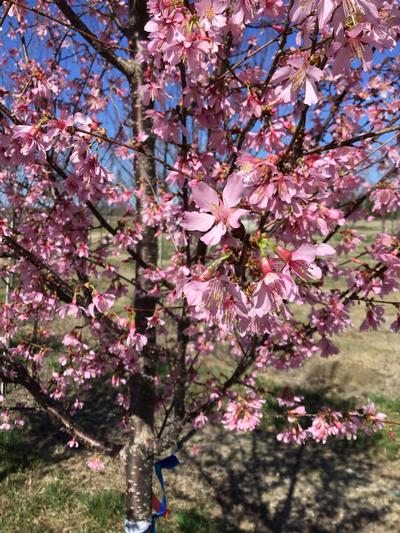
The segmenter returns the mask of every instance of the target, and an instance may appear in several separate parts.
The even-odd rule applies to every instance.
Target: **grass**
[[[107,531],[107,527],[110,527],[110,523],[122,523],[124,515],[124,498],[122,493],[111,490],[108,490],[91,495],[92,494],[83,494],[82,503],[85,508],[87,514],[89,518]]]
[[[172,518],[172,524],[167,525],[164,520],[164,524],[161,524],[159,529],[161,533],[170,533],[172,527],[174,531],[182,533],[219,533],[220,529],[219,530],[218,522],[210,517],[202,511],[191,509],[186,510],[180,510],[175,513]]]
[[[2,485],[0,493],[0,533],[58,533],[66,531],[77,533],[120,533],[124,518],[124,497],[122,491],[106,489],[93,492],[93,486],[83,489],[60,467],[50,475],[42,475],[42,472],[33,470],[14,472]],[[156,530],[160,533],[217,533],[219,529],[213,520],[202,512],[191,509],[175,511],[169,518],[159,519]]]
[[[124,498],[122,487],[112,488],[116,480],[112,475],[115,471],[115,465],[102,475],[90,472],[83,464],[83,459],[78,456],[74,457],[72,466],[54,465],[49,461],[45,461],[44,454],[38,451],[17,431],[0,432],[0,533],[59,533],[65,531],[77,533],[120,533],[125,511]],[[219,531],[216,523],[205,512],[191,509],[178,509],[169,517],[158,521],[157,530],[161,533],[215,533]]]
[[[70,486],[67,480],[61,478],[57,478],[46,485],[35,486],[27,490],[25,485],[19,490],[11,490],[4,495],[7,499],[7,507],[3,506],[0,512],[3,533],[30,532],[34,533],[70,531],[79,532],[95,532],[106,531],[110,533],[120,531],[123,520],[123,495],[111,491],[107,491],[95,494],[77,490]]]
[[[26,442],[18,431],[14,430],[15,431],[0,431],[0,482],[11,474],[23,472],[26,469],[33,469],[36,467],[41,465],[43,461],[43,457],[36,449],[28,447]]]
[[[377,405],[378,409],[385,413],[387,416],[386,430],[375,434],[372,439],[374,447],[384,453],[385,456],[389,459],[393,459],[400,456],[400,426],[390,423],[394,421],[400,423],[400,398],[390,398],[380,395],[372,395],[371,400]],[[393,430],[395,436],[391,439],[388,429]]]

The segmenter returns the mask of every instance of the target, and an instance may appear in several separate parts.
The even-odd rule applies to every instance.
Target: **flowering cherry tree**
[[[397,211],[400,205],[399,152],[399,64],[394,60],[400,28],[400,9],[395,0],[112,0],[106,1],[22,0],[1,2],[0,141],[0,231],[1,275],[7,286],[7,299],[0,309],[0,380],[21,386],[70,436],[69,446],[84,445],[100,454],[121,455],[126,465],[127,531],[147,531],[152,525],[152,471],[158,458],[181,446],[207,423],[219,421],[230,431],[251,431],[261,422],[266,396],[256,375],[271,367],[284,371],[301,366],[312,356],[328,357],[338,352],[333,336],[354,326],[349,313],[355,304],[366,308],[361,330],[376,329],[385,321],[385,308],[399,305],[388,295],[399,289],[400,234],[381,233],[368,243],[354,227],[356,220],[375,219]],[[276,437],[285,443],[324,442],[330,437],[355,438],[360,431],[369,434],[383,427],[384,417],[371,403],[351,412],[336,412],[326,408],[310,413],[302,398],[285,390],[276,397],[287,426]],[[109,404],[122,410],[118,435],[97,437],[76,423],[77,410],[84,416],[87,391],[101,383],[111,385]],[[0,430],[8,430],[24,421],[7,396],[0,396]],[[224,363],[221,372],[211,365],[216,356]],[[89,467],[101,469],[100,459],[88,461]],[[394,333],[400,329],[400,315],[391,326]]]

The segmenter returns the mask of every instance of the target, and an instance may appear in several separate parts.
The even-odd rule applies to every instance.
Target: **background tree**
[[[384,321],[385,305],[399,306],[387,296],[398,289],[400,235],[379,234],[373,242],[363,244],[353,225],[355,220],[397,212],[399,205],[399,77],[395,58],[400,14],[395,1],[292,1],[246,0],[65,2],[61,0],[32,2],[22,0],[2,3],[0,122],[2,277],[14,280],[1,313],[1,381],[25,387],[35,402],[71,435],[69,446],[81,444],[102,453],[121,454],[126,462],[127,530],[146,531],[152,522],[152,470],[158,457],[181,446],[208,421],[220,420],[230,431],[252,431],[260,421],[266,393],[256,375],[271,366],[284,371],[299,366],[316,353],[328,357],[338,352],[330,337],[352,326],[349,314],[352,305],[365,305],[366,316],[361,329],[376,328]],[[300,398],[285,390],[277,397],[288,426],[277,439],[300,444],[309,438],[324,443],[329,436],[355,438],[359,430],[369,433],[383,426],[383,417],[371,403],[349,414],[326,409],[310,414]],[[101,436],[78,425],[76,411],[84,420],[88,390],[111,383],[110,409],[119,405],[120,430]],[[2,430],[21,422],[5,398],[1,398]],[[212,364],[216,357],[224,361],[224,369],[218,372]],[[341,278],[346,288],[324,282]],[[400,317],[392,325],[393,332],[399,330]]]

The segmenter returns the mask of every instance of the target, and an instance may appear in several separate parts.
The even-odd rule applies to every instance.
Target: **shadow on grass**
[[[223,436],[217,445],[208,450],[203,460],[186,456],[185,460],[194,469],[207,486],[207,500],[214,500],[224,517],[217,530],[222,533],[249,531],[268,533],[309,532],[317,533],[361,531],[364,525],[374,523],[379,524],[389,511],[379,500],[376,508],[354,496],[358,489],[371,484],[371,472],[375,465],[368,455],[362,455],[347,442],[336,442],[329,446],[309,445],[299,448],[288,448],[276,442],[274,434],[264,431],[256,431],[250,435],[235,438],[230,435]],[[189,505],[196,502],[183,493],[178,496],[185,499]],[[203,529],[192,528],[193,533]]]
[[[333,440],[325,445],[310,442],[302,447],[288,447],[275,440],[280,421],[272,416],[264,427],[246,435],[235,435],[217,430],[213,431],[215,442],[211,438],[202,456],[192,457],[186,454],[185,461],[190,469],[194,469],[201,480],[205,481],[208,501],[214,500],[224,517],[217,530],[222,533],[237,533],[247,531],[262,533],[303,533],[360,532],[368,525],[376,528],[368,531],[388,531],[383,524],[391,509],[378,495],[372,504],[361,497],[359,491],[371,487],[373,470],[377,465],[376,450],[382,451],[382,435],[372,438],[362,437],[356,441]],[[300,391],[304,396],[306,405],[317,408],[325,405],[338,410],[352,409],[354,405],[352,401],[330,395],[330,391],[328,387],[315,391]],[[388,486],[398,487],[399,475],[394,472],[387,475]],[[190,505],[196,501],[183,493],[178,495]],[[268,410],[270,414],[279,411],[270,403]],[[383,489],[376,488],[377,494]],[[382,478],[383,487],[386,481]]]
[[[286,447],[275,440],[280,419],[273,417],[276,408],[271,401],[268,405],[269,417],[264,427],[250,434],[236,435],[214,427],[200,438],[199,445],[208,440],[207,452],[194,458],[182,452],[183,466],[171,475],[167,488],[171,495],[185,502],[185,509],[176,509],[169,519],[160,520],[157,528],[160,533],[237,533],[247,531],[262,533],[306,533],[359,532],[368,524],[375,531],[387,531],[380,528],[390,510],[378,496],[372,504],[357,495],[357,491],[371,485],[376,462],[368,450],[378,445],[372,438],[357,442],[336,441],[324,446],[311,443],[302,448]],[[62,461],[72,453],[65,445],[68,439],[46,416],[34,413],[21,436],[13,432],[0,435],[0,482],[12,473],[40,465]],[[31,498],[31,507],[11,523],[28,528],[30,516],[36,509],[49,507],[68,513],[79,508],[83,517],[100,530],[114,531],[112,524],[122,524],[124,510],[123,495],[112,490],[89,494],[59,478],[49,484],[44,491]],[[110,393],[105,385],[89,393],[86,406],[92,415],[84,421],[101,436],[109,428],[115,428],[120,415],[110,401]],[[310,410],[325,405],[341,410],[354,407],[352,402],[333,396],[328,387],[315,391],[301,391]],[[190,478],[194,471],[206,488],[206,494],[200,494]],[[217,519],[208,515],[204,508],[204,502],[220,509],[221,518]],[[175,475],[187,479],[186,488],[172,482]],[[389,489],[395,487],[397,474],[393,472],[391,479],[387,479]],[[53,454],[54,448],[60,444],[63,451]],[[388,407],[399,408],[400,404],[392,401]],[[43,523],[41,531],[46,530],[47,523]],[[82,412],[79,418],[85,420]]]
[[[50,419],[46,413],[39,411],[27,411],[24,417],[25,427],[7,432],[0,432],[0,482],[12,473],[19,472],[38,464],[53,464],[64,460],[71,456],[84,451],[82,447],[71,450],[66,446],[71,437]],[[99,381],[86,394],[84,401],[84,409],[76,414],[74,420],[84,429],[89,431],[98,438],[111,437],[116,431],[122,412],[113,401],[115,390],[105,383]]]
[[[31,468],[36,464],[41,464],[43,460],[42,455],[33,447],[29,446],[27,442],[20,433],[14,430],[15,431],[1,432],[0,430],[0,483],[10,474],[21,471],[27,468]]]

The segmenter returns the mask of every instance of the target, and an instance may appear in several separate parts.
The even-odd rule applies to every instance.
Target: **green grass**
[[[0,432],[0,533],[58,533],[62,531],[77,533],[97,533],[101,532],[116,533],[121,531],[125,513],[124,496],[122,490],[112,488],[115,482],[112,476],[91,473],[79,459],[72,471],[65,469],[62,463],[56,467],[50,464],[51,457],[46,461],[41,452],[34,447],[18,431]],[[173,504],[170,517],[159,520],[157,530],[161,533],[217,533],[219,530],[215,522],[202,511],[191,509],[173,509]],[[109,484],[110,488],[103,488]]]
[[[0,494],[0,532],[5,533],[58,533],[62,531],[68,531],[72,533],[98,533],[102,532],[113,533],[121,532],[124,519],[124,497],[122,493],[114,490],[104,490],[93,493],[73,486],[67,475],[60,470],[55,477],[50,480],[35,480],[27,484],[27,478],[20,473],[14,476],[10,483],[2,487]],[[203,512],[192,509],[172,511],[170,517],[158,519],[157,528],[158,533],[218,533],[219,529],[217,523]]]
[[[24,471],[26,469],[32,469],[42,464],[43,458],[40,452],[36,449],[28,446],[22,435],[18,431],[14,430],[15,431],[0,431],[0,482],[12,473],[16,473]]]
[[[213,519],[203,512],[193,509],[183,510],[177,512],[172,515],[172,526],[176,532],[185,533],[218,533],[220,530],[217,521]],[[159,528],[161,533],[170,533],[171,531],[166,524]]]
[[[34,533],[53,532],[68,531],[93,533],[103,531],[111,533],[121,531],[124,514],[124,506],[123,495],[115,491],[110,490],[94,493],[78,489],[64,476],[57,473],[56,477],[49,481],[40,481],[36,479],[30,486],[26,479],[20,479],[20,483],[16,484],[16,477],[3,489],[0,496],[0,521],[2,525],[0,529],[3,533],[29,532]]]
[[[108,490],[91,495],[82,494],[82,504],[85,508],[88,516],[93,521],[107,531],[107,527],[109,527],[111,523],[122,523],[124,518],[124,498],[123,494],[112,490]]]
[[[124,497],[120,487],[114,488],[116,475],[114,469],[110,469],[108,473],[98,474],[89,472],[84,465],[84,460],[77,457],[71,475],[71,466],[68,471],[62,463],[56,466],[50,464],[17,433],[13,431],[8,433],[0,433],[0,468],[3,478],[0,488],[0,533],[58,533],[64,531],[75,533],[120,533],[124,517]],[[216,533],[221,531],[221,524],[219,520],[212,517],[207,510],[188,507],[184,504],[176,507],[172,487],[168,492],[171,496],[170,516],[159,520],[157,526],[158,533]],[[342,444],[350,450],[365,454],[371,452],[382,459],[391,459],[398,456],[400,448],[400,436],[394,442],[390,440],[388,432],[384,431],[369,437],[360,436],[358,440]],[[303,387],[295,391],[305,396],[306,405],[315,406],[328,405],[335,409],[345,409],[354,406],[354,402],[328,391],[309,389]],[[400,398],[390,398],[380,395],[373,395],[369,398],[375,402],[379,409],[387,413],[389,419],[400,420]],[[280,429],[281,419],[277,417],[278,408],[274,399],[268,399],[263,427],[274,432]],[[264,384],[265,388],[271,392],[276,391],[279,385],[269,379]],[[341,445],[337,440],[326,446]]]
[[[385,397],[381,395],[372,395],[371,399],[376,405],[378,409],[387,415],[387,421],[385,430],[377,433],[372,437],[375,447],[384,452],[384,453],[390,460],[400,456],[400,426],[389,423],[392,421],[399,423],[400,421],[400,398],[395,398],[393,399]],[[394,434],[394,439],[390,438],[389,428],[393,430]]]

